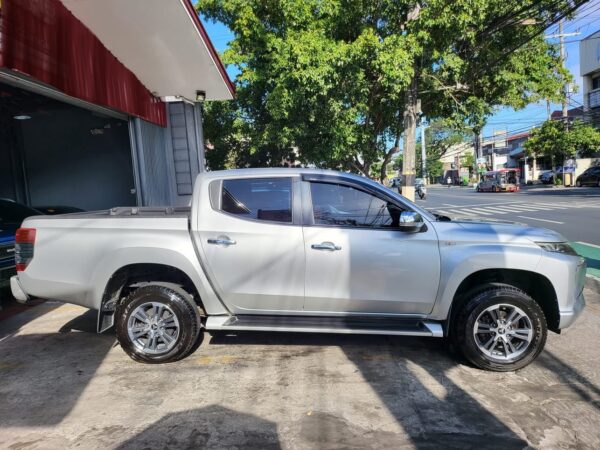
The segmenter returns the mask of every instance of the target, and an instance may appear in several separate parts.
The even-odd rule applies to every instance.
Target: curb
[[[600,278],[596,277],[592,275],[586,275],[585,286],[585,288],[592,290],[599,294],[600,294]]]

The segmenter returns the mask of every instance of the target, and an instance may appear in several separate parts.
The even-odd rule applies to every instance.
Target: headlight
[[[562,242],[536,242],[536,244],[546,251],[566,254],[576,256],[578,256],[576,252],[568,243]]]

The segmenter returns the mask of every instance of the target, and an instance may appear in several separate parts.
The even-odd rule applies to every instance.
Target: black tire
[[[580,180],[577,180],[576,182],[576,186],[579,187],[583,186],[582,185]]]
[[[545,316],[539,305],[523,291],[511,285],[499,283],[490,283],[468,293],[462,307],[456,314],[451,325],[451,334],[452,342],[472,364],[482,369],[501,372],[512,371],[523,368],[534,360],[544,348],[547,336],[547,325]],[[518,308],[525,313],[531,324],[532,335],[531,340],[515,358],[508,358],[508,351],[504,349],[505,355],[496,358],[486,354],[479,346],[475,339],[484,339],[485,334],[476,337],[474,331],[475,322],[486,310],[495,305],[509,305],[499,307],[510,310],[510,306]],[[498,348],[503,349],[505,344],[494,344],[493,350]],[[498,332],[506,332],[498,327]],[[513,339],[512,342],[521,342]],[[501,360],[504,356],[508,359]]]
[[[154,364],[172,362],[182,359],[192,352],[199,344],[201,333],[201,321],[197,306],[181,290],[153,284],[140,287],[134,291],[116,307],[116,333],[118,341],[125,352],[135,361]],[[139,344],[134,343],[129,335],[128,324],[131,316],[137,308],[150,302],[165,305],[176,317],[179,324],[179,330],[174,344],[164,351],[157,349],[155,353],[150,353],[139,348]],[[164,342],[160,345],[166,346]]]

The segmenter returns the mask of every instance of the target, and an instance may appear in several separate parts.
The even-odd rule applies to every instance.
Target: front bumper
[[[562,291],[566,294],[563,299],[567,301],[559,302],[559,329],[563,329],[572,325],[583,310],[585,306],[585,301],[583,292],[585,284],[587,265],[584,258],[580,257],[574,258],[570,257],[570,263],[562,269],[570,275],[569,282],[564,284]],[[559,280],[558,275],[550,279]]]
[[[561,310],[559,314],[560,318],[559,329],[563,329],[571,326],[582,312],[585,306],[585,301],[584,296],[582,291],[576,299],[571,309],[569,310]]]
[[[12,294],[19,303],[26,303],[31,299],[24,291],[19,282],[18,278],[19,277],[15,275],[10,278],[10,282],[11,290]]]

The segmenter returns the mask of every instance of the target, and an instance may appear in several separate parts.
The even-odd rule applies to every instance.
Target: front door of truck
[[[299,180],[292,177],[267,177],[233,178],[213,181],[211,200],[212,208],[202,220],[203,226],[198,236],[207,262],[206,269],[218,294],[229,309],[235,314],[280,314],[288,312],[300,312],[303,307],[305,266],[303,237],[300,214]]]
[[[304,181],[303,198],[309,197],[306,215],[310,218],[304,229],[306,259],[305,312],[377,314],[427,314],[432,310],[437,293],[440,274],[440,259],[437,236],[432,226],[426,227],[420,232],[404,232],[399,229],[398,224],[400,213],[409,208],[355,186],[332,182],[310,181],[308,187]]]

